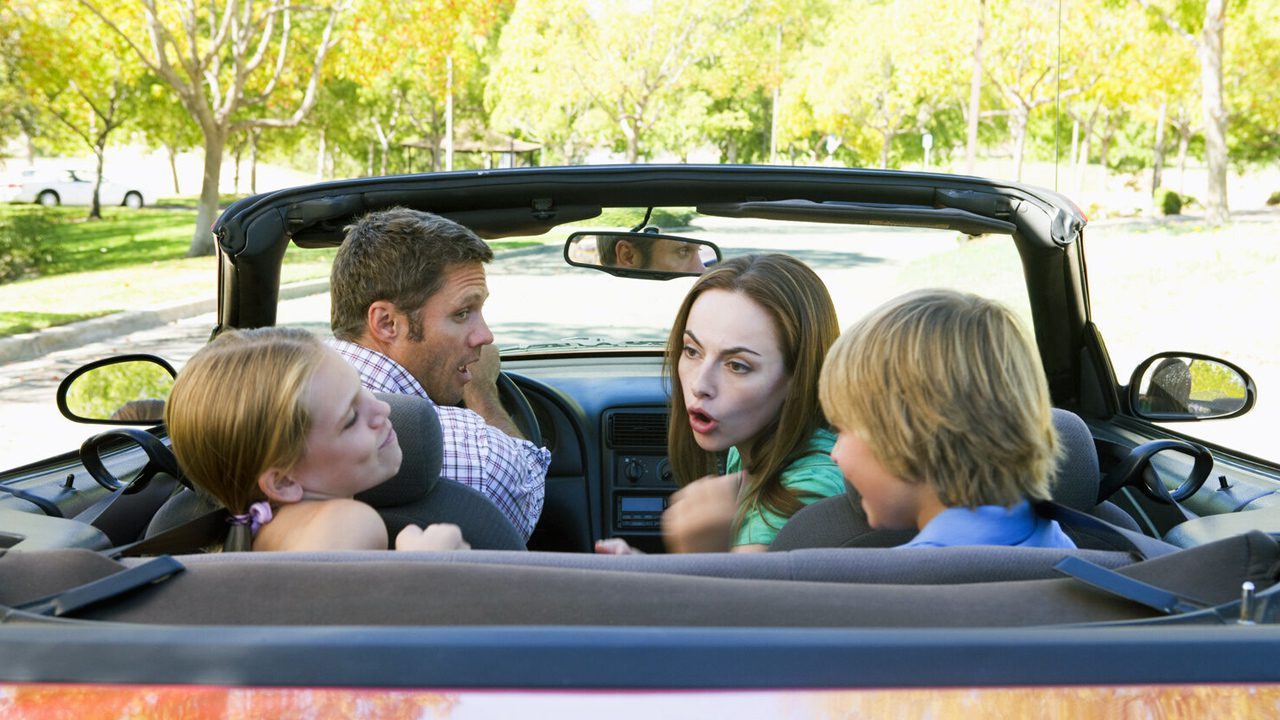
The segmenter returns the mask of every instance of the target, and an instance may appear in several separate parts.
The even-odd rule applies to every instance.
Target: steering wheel
[[[531,404],[518,386],[506,372],[499,372],[495,383],[497,388],[499,399],[503,407],[511,416],[514,423],[527,440],[541,446],[542,440],[539,424]]]
[[[157,473],[162,472],[174,477],[187,488],[192,489],[190,481],[182,474],[173,452],[155,436],[138,428],[120,427],[103,432],[86,439],[80,449],[81,462],[92,478],[106,489],[113,492],[124,487],[124,494],[132,494],[140,491],[148,485]],[[102,451],[113,441],[121,438],[130,440],[140,445],[147,457],[147,461],[133,481],[127,486],[107,470],[102,460]]]
[[[1164,439],[1147,442],[1134,448],[1124,460],[1112,469],[1102,481],[1099,498],[1105,498],[1127,485],[1136,487],[1154,501],[1173,505],[1194,495],[1206,481],[1213,467],[1213,456],[1209,449],[1197,443],[1173,439]],[[1174,450],[1191,456],[1194,460],[1192,471],[1181,485],[1170,493],[1154,471],[1149,472],[1151,459],[1158,453],[1167,450]]]

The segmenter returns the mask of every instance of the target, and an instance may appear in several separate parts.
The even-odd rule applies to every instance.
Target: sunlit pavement
[[[618,340],[644,339],[664,341],[678,303],[693,279],[652,282],[625,280],[565,267],[557,245],[497,260],[487,270],[492,297],[484,312],[501,349],[563,340],[570,337]],[[215,322],[214,313],[206,313],[160,326],[48,354],[35,360],[0,365],[0,458],[5,469],[75,449],[83,440],[103,427],[77,424],[60,417],[54,401],[57,383],[73,369],[89,361],[123,353],[154,353],[180,367],[207,340]],[[907,242],[901,232],[876,239],[858,250],[877,262],[848,263],[842,268],[822,272],[845,327],[867,310],[870,299],[888,297],[876,288],[891,292],[894,276],[905,262],[955,248],[953,237],[935,235]],[[1280,427],[1280,402],[1267,402],[1273,388],[1280,387],[1280,358],[1236,358],[1253,375],[1262,391],[1258,404],[1249,415],[1232,421],[1169,426],[1173,429],[1249,451],[1261,457],[1274,458],[1275,427]],[[327,292],[280,302],[277,323],[302,326],[326,335],[330,301]],[[758,250],[786,249],[804,257],[805,253],[825,253],[837,249],[818,231],[798,248],[794,235],[783,244],[761,236]],[[1117,373],[1124,375],[1139,358],[1113,357]],[[1173,342],[1161,345],[1160,349],[1195,349]],[[628,283],[625,293],[618,293],[619,283]]]

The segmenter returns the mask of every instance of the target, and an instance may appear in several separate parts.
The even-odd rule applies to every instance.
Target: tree
[[[148,73],[138,83],[139,91],[135,97],[139,109],[131,126],[138,130],[143,141],[150,147],[163,149],[169,166],[172,191],[176,196],[183,193],[176,164],[178,154],[200,146],[202,138],[199,127],[186,111],[178,97],[169,90],[167,85],[157,77]]]
[[[59,123],[67,135],[90,150],[96,159],[95,179],[88,218],[101,219],[100,191],[107,147],[111,137],[132,115],[131,101],[136,93],[138,69],[128,56],[128,49],[113,36],[104,37],[98,26],[70,7],[64,14],[43,12],[44,6],[14,3],[11,8],[18,20],[20,71],[27,94],[43,114]]]
[[[934,129],[935,114],[960,102],[964,48],[950,41],[962,24],[961,15],[920,0],[906,0],[894,3],[856,3],[845,5],[829,27],[824,39],[807,49],[792,71],[800,88],[788,101],[805,105],[813,125],[788,123],[790,141],[813,134],[831,139],[831,148],[846,145],[859,157],[877,157],[880,167],[897,166],[905,150],[896,141],[907,134],[917,137]],[[803,117],[806,113],[789,105],[786,113]],[[847,37],[861,37],[858,43],[848,44]],[[921,27],[931,28],[929,33],[919,33]],[[878,29],[873,33],[864,32],[869,27]]]
[[[646,3],[606,0],[589,4],[576,0],[518,4],[503,32],[486,99],[494,124],[507,131],[529,131],[545,141],[560,142],[584,133],[623,151],[628,162],[635,162],[652,150],[650,144],[658,117],[679,107],[684,94],[697,90],[693,78],[700,64],[709,67],[717,61],[714,51],[722,34],[731,34],[747,20],[747,4],[736,0],[707,0],[696,7],[684,0],[656,0]]]
[[[1230,219],[1227,192],[1227,165],[1228,161],[1227,132],[1228,114],[1223,93],[1223,63],[1225,30],[1229,0],[1180,0],[1169,7],[1154,0],[1133,0],[1194,48],[1199,62],[1208,178],[1206,205],[1207,218],[1211,223],[1220,224]],[[1189,29],[1198,19],[1200,27],[1194,35]]]
[[[347,0],[334,0],[326,4],[295,6],[288,0],[215,0],[199,6],[193,3],[158,6],[156,0],[77,0],[127,43],[146,68],[170,86],[201,129],[204,151],[203,175],[196,225],[188,256],[207,255],[214,251],[210,229],[217,213],[223,155],[231,134],[257,128],[290,127],[299,124],[314,105],[327,54],[339,41],[338,22],[348,7]],[[264,107],[273,96],[285,104],[277,94],[287,95],[291,112],[273,116],[253,116],[251,110]]]
[[[21,33],[18,26],[18,17],[15,4],[6,3],[0,6],[0,104],[5,110],[0,116],[0,148],[5,147],[11,138],[22,137],[26,140],[28,160],[34,155],[33,137],[35,133],[35,116],[37,111],[26,92],[21,87],[19,67],[22,56],[20,49]]]

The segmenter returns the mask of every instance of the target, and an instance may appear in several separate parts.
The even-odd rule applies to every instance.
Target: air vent
[[[664,448],[666,444],[667,422],[668,414],[664,412],[656,413],[616,413],[610,416],[608,427],[608,440],[611,447],[632,449],[653,448]]]

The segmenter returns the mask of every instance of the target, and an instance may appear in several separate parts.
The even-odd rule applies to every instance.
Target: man
[[[624,238],[618,237],[601,238],[599,249],[602,264],[609,266],[695,274],[700,274],[706,269],[699,256],[699,245],[690,242],[652,237],[650,230]]]
[[[484,265],[494,257],[491,248],[470,230],[443,217],[404,208],[394,208],[367,214],[350,226],[332,265],[331,280],[333,347],[359,371],[363,385],[373,391],[418,395],[436,403],[444,435],[443,477],[477,488],[496,504],[527,540],[541,514],[550,452],[521,437],[517,427],[499,401],[496,385],[499,368],[498,354],[481,311],[488,296]]]

